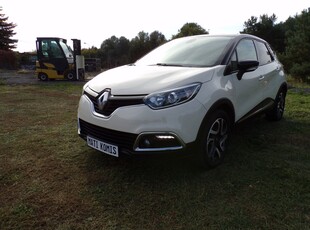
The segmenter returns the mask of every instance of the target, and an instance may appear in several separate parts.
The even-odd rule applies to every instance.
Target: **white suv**
[[[162,152],[183,152],[187,154],[198,153],[199,158],[206,167],[214,167],[222,162],[226,149],[232,125],[260,112],[265,112],[269,120],[280,120],[283,116],[287,86],[282,66],[266,41],[254,36],[243,34],[218,36],[204,35],[187,37],[173,40],[154,50],[133,64],[120,67],[103,72],[85,84],[78,108],[78,133],[85,140],[90,147],[116,157],[126,154],[134,155],[141,154],[152,154]]]

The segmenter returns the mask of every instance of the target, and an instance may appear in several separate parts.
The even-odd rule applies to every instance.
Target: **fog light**
[[[161,139],[175,139],[175,137],[171,135],[156,135],[156,138]]]
[[[140,134],[136,142],[135,146],[135,150],[138,151],[158,151],[173,150],[182,149],[184,145],[182,141],[174,134],[168,133],[142,133],[144,134]]]
[[[147,139],[144,140],[144,145],[149,147],[151,144],[151,142]]]

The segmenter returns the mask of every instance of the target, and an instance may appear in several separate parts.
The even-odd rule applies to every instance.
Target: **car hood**
[[[203,68],[183,67],[161,66],[143,66],[125,65],[127,66],[118,67],[101,73],[87,83],[85,87],[89,87],[90,88],[98,93],[107,88],[111,89],[111,93],[114,95],[145,95],[150,93],[167,89],[175,88],[196,82],[200,82],[203,83],[211,80],[214,72],[214,68]]]

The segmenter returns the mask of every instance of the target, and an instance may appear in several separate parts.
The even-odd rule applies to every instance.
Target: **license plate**
[[[87,142],[88,146],[89,146],[95,149],[110,155],[117,157],[119,156],[118,150],[118,146],[112,145],[99,140],[95,139],[91,137],[87,136]]]

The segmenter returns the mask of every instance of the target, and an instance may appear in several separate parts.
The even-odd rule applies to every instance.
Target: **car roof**
[[[254,35],[248,34],[202,34],[200,35],[195,35],[186,37],[182,37],[185,38],[202,37],[227,37],[236,38],[238,40],[245,38],[247,38],[259,40],[265,42],[267,42],[261,38],[258,37]]]

